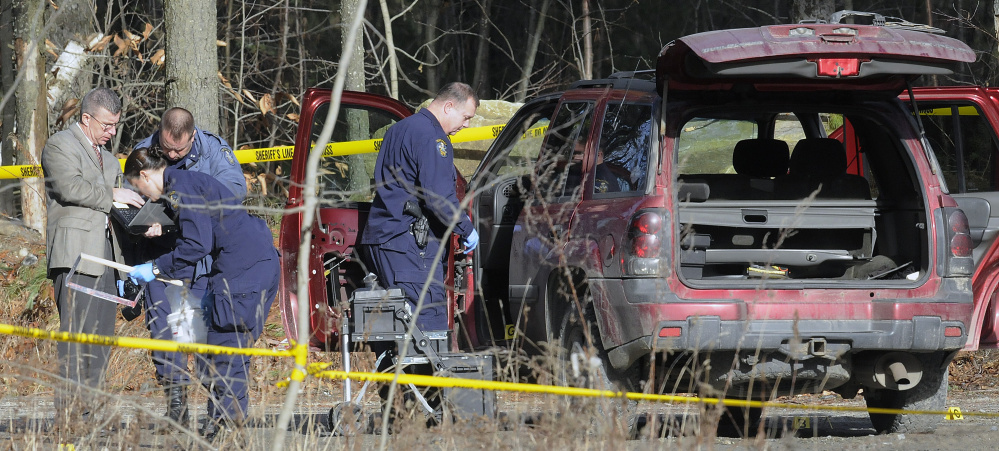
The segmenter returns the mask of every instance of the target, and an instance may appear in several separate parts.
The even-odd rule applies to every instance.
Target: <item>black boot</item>
[[[181,424],[182,426],[187,427],[189,420],[189,412],[187,400],[187,388],[184,386],[175,385],[166,389],[167,393],[167,417]]]
[[[227,426],[223,419],[216,419],[208,418],[205,423],[203,428],[199,431],[201,436],[210,443],[214,443],[216,439],[221,439],[221,435],[223,434],[223,429]]]

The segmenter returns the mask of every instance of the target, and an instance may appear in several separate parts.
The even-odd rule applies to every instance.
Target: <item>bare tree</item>
[[[7,102],[0,111],[0,165],[13,165],[16,146],[16,140],[14,136],[15,108],[15,102]],[[0,96],[12,89],[14,80],[13,47],[9,45],[0,45]],[[11,217],[15,216],[15,196],[14,189],[19,183],[15,180],[0,180],[0,213]],[[13,24],[13,5],[9,3],[0,6],[0,43],[10,43],[15,42]]]
[[[15,48],[19,71],[23,71],[23,76],[16,88],[17,105],[16,109],[18,164],[40,164],[40,154],[48,135],[47,107],[46,103],[45,62],[42,51],[44,47],[44,38],[41,34],[43,12],[46,4],[44,0],[16,0],[14,4],[15,36]],[[21,199],[23,224],[44,234],[45,224],[45,196],[43,179],[39,177],[21,179]]]
[[[341,4],[341,16],[344,25],[341,45],[346,46],[351,43],[350,48],[344,48],[342,52],[352,54],[347,68],[342,68],[346,73],[345,89],[357,91],[365,91],[364,53],[363,40],[359,35],[363,32],[358,28],[358,35],[351,39],[347,21],[359,15],[364,15],[364,11],[358,11],[359,0],[344,0]],[[345,158],[348,171],[348,190],[352,192],[366,190],[370,184],[370,179],[365,167],[363,155],[350,155]],[[368,139],[368,123],[367,116],[364,112],[351,109],[345,113],[348,126],[348,139]],[[387,6],[383,6],[383,12],[387,12]]]
[[[544,29],[551,0],[543,0],[539,11],[535,11],[532,7],[532,17],[535,17],[534,28],[533,32],[529,36],[529,40],[525,55],[524,63],[515,96],[515,101],[522,102],[526,99],[531,79],[538,50]]]
[[[590,14],[590,4],[589,0],[582,0],[582,27],[583,51],[582,60],[583,64],[582,71],[582,79],[593,79],[593,38]]]
[[[389,69],[389,95],[393,98],[398,99],[399,95],[398,80],[398,64],[392,24],[393,18],[389,12],[387,0],[381,0],[379,1],[385,29],[384,33],[388,55]],[[352,58],[352,63],[357,60]]]
[[[490,32],[492,28],[491,21],[492,0],[479,0],[479,5],[481,10],[481,14],[479,22],[479,36],[475,58],[472,82],[473,88],[480,92],[489,92],[488,79],[486,75],[486,66],[489,60],[490,38]]]
[[[219,94],[217,78],[218,70],[217,39],[215,31],[217,26],[215,0],[170,0],[164,2],[164,24],[166,33],[165,46],[166,86],[166,98],[168,106],[181,106],[191,111],[199,128],[213,132],[219,132]]]

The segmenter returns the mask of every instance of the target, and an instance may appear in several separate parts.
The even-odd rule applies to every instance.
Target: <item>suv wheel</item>
[[[580,305],[585,309],[585,314],[581,316],[574,302],[570,303],[563,317],[559,331],[559,344],[555,372],[556,383],[562,386],[618,391],[632,391],[632,380],[610,366],[606,353],[603,349],[594,313],[592,312],[589,293],[584,288],[579,292],[582,297]],[[592,404],[581,397],[570,397],[569,402],[573,408],[584,408],[589,405],[601,417],[623,420],[617,427],[626,427],[631,435],[635,433],[635,426],[637,401],[614,398],[591,399]]]
[[[923,378],[916,387],[905,391],[899,391],[883,389],[863,389],[867,407],[909,410],[940,411],[945,410],[948,389],[949,361],[944,355],[935,354],[919,358],[924,366]],[[941,419],[939,415],[901,414],[880,414],[870,413],[870,419],[875,430],[879,433],[916,433],[933,431]]]
[[[581,316],[575,305],[571,305],[563,316],[559,333],[559,353],[556,365],[556,379],[558,384],[563,386],[589,388],[608,390],[625,389],[617,387],[610,375],[611,370],[601,343],[594,316],[589,307],[588,292],[581,303],[587,311]]]

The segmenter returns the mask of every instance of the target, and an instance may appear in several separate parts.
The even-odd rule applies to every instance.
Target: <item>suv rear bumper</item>
[[[670,351],[751,350],[777,350],[793,341],[804,343],[819,339],[829,343],[840,343],[849,344],[852,351],[873,350],[896,350],[919,351],[955,350],[962,348],[967,339],[965,325],[959,321],[942,321],[939,316],[918,316],[910,320],[797,320],[722,321],[717,317],[692,317],[684,321],[660,321],[657,330],[679,330],[679,337],[656,337],[655,348]]]
[[[871,299],[870,290],[840,290],[838,301],[831,301],[816,290],[807,297],[777,303],[778,290],[764,290],[772,295],[754,305],[739,299],[738,290],[726,292],[729,298],[692,300],[678,298],[661,279],[629,280],[591,279],[597,318],[612,367],[624,368],[652,352],[776,352],[790,355],[830,357],[867,351],[904,351],[919,352],[956,351],[963,348],[968,338],[968,322],[974,309],[967,279],[944,280],[932,297],[888,299],[880,296],[865,302],[850,298],[849,291],[855,291]],[[647,284],[658,289],[660,302],[649,302]],[[637,296],[633,289],[641,286]]]

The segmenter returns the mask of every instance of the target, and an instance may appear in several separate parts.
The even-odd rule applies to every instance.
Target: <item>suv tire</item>
[[[586,311],[581,316],[574,302],[570,303],[564,314],[560,325],[558,355],[555,372],[557,383],[562,386],[600,389],[605,390],[627,390],[626,384],[621,384],[617,378],[613,378],[606,354],[602,346],[594,315],[591,310],[589,292],[581,293],[582,298],[580,303]]]
[[[924,367],[923,378],[917,386],[909,390],[901,391],[882,389],[865,389],[864,397],[869,408],[883,408],[909,410],[941,411],[946,409],[949,373],[949,360],[939,353],[919,357]],[[870,419],[875,430],[879,433],[921,433],[933,431],[941,419],[939,415],[921,414],[880,414],[870,413]]]

